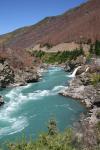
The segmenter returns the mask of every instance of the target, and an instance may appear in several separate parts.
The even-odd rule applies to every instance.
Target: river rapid
[[[0,95],[4,96],[5,101],[5,105],[2,107],[0,107],[0,143],[10,141],[14,141],[14,140],[22,138],[24,134],[28,140],[30,137],[35,138],[42,132],[47,131],[47,127],[48,121],[52,116],[57,120],[57,124],[60,131],[64,131],[67,127],[71,127],[76,120],[77,122],[80,118],[80,113],[85,113],[86,111],[85,107],[77,101],[73,100],[74,99],[64,97],[58,94],[63,89],[67,88],[68,83],[71,78],[62,68],[58,67],[50,67],[49,69],[42,73],[43,77],[41,78],[39,82],[35,83],[28,84],[27,86],[20,87],[10,88],[0,91]]]

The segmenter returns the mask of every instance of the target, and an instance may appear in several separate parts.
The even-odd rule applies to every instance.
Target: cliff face
[[[4,88],[9,85],[14,83],[14,75],[15,77],[13,69],[11,68],[7,62],[8,61],[2,61],[1,59],[0,64],[0,87]]]
[[[22,28],[8,34],[7,34],[0,36],[0,43],[5,43],[6,47],[22,49],[36,45],[38,43],[42,44],[46,43],[50,43],[54,45],[64,42],[69,42],[73,41],[80,42],[80,40],[86,40],[91,39],[94,41],[95,39],[99,39],[100,41],[100,28],[99,30],[100,24],[100,0],[91,0],[84,4],[83,4],[80,6],[68,11],[61,15],[53,17],[48,17],[36,24],[32,26]]]
[[[5,88],[9,86],[16,86],[21,85],[21,86],[26,84],[29,83],[33,82],[37,82],[39,78],[39,74],[38,74],[36,69],[33,68],[35,67],[25,67],[23,70],[21,67],[21,69],[18,67],[19,68],[15,67],[17,68],[11,67],[13,66],[9,64],[7,60],[1,59],[0,60],[0,88]]]

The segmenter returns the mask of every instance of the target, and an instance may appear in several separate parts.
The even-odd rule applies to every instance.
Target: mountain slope
[[[80,40],[85,40],[92,39],[93,42],[95,39],[99,39],[100,40],[100,16],[100,0],[91,0],[84,4],[83,4],[80,6],[68,11],[61,15],[53,17],[48,17],[36,24],[32,26],[22,28],[10,33],[0,36],[0,43],[2,43],[6,45],[6,47],[8,47],[16,49],[22,49],[33,46],[39,43],[41,44],[50,43],[53,45],[55,45],[64,42],[72,42],[70,41],[80,42]]]

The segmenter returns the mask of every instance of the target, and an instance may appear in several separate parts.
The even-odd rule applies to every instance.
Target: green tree
[[[89,52],[92,54],[94,54],[94,44],[91,44],[90,47]]]
[[[48,135],[56,135],[58,133],[56,120],[54,119],[50,119],[48,127]]]
[[[96,40],[95,45],[95,53],[96,55],[100,55],[100,41]]]

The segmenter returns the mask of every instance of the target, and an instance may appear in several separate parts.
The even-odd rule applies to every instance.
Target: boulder
[[[85,64],[86,62],[86,58],[83,56],[79,56],[79,58],[78,56],[76,60],[71,60],[67,62],[66,61],[65,67],[65,71],[69,71],[69,72],[76,68],[77,67]]]
[[[39,76],[38,73],[33,69],[27,68],[24,70],[16,70],[15,73],[15,83],[21,83],[21,85],[25,85],[26,83],[30,83],[37,82],[39,80]]]
[[[73,61],[70,61],[66,62],[65,67],[64,66],[65,71],[70,72],[77,66],[75,62],[76,61],[71,60]]]
[[[1,107],[4,103],[4,101],[2,96],[0,96],[0,105]]]
[[[2,62],[4,63],[0,62],[0,87],[3,88],[4,88],[15,85],[15,86],[18,85],[25,85],[26,83],[37,82],[39,80],[39,76],[36,69],[34,68],[29,68],[29,67],[22,69],[13,68],[9,65],[7,61]]]
[[[26,76],[25,81],[28,83],[38,82],[39,80],[39,76],[36,74],[31,74],[30,72],[30,74]]]
[[[90,85],[91,83],[90,74],[86,73],[79,75],[78,78],[82,83],[84,86]]]

